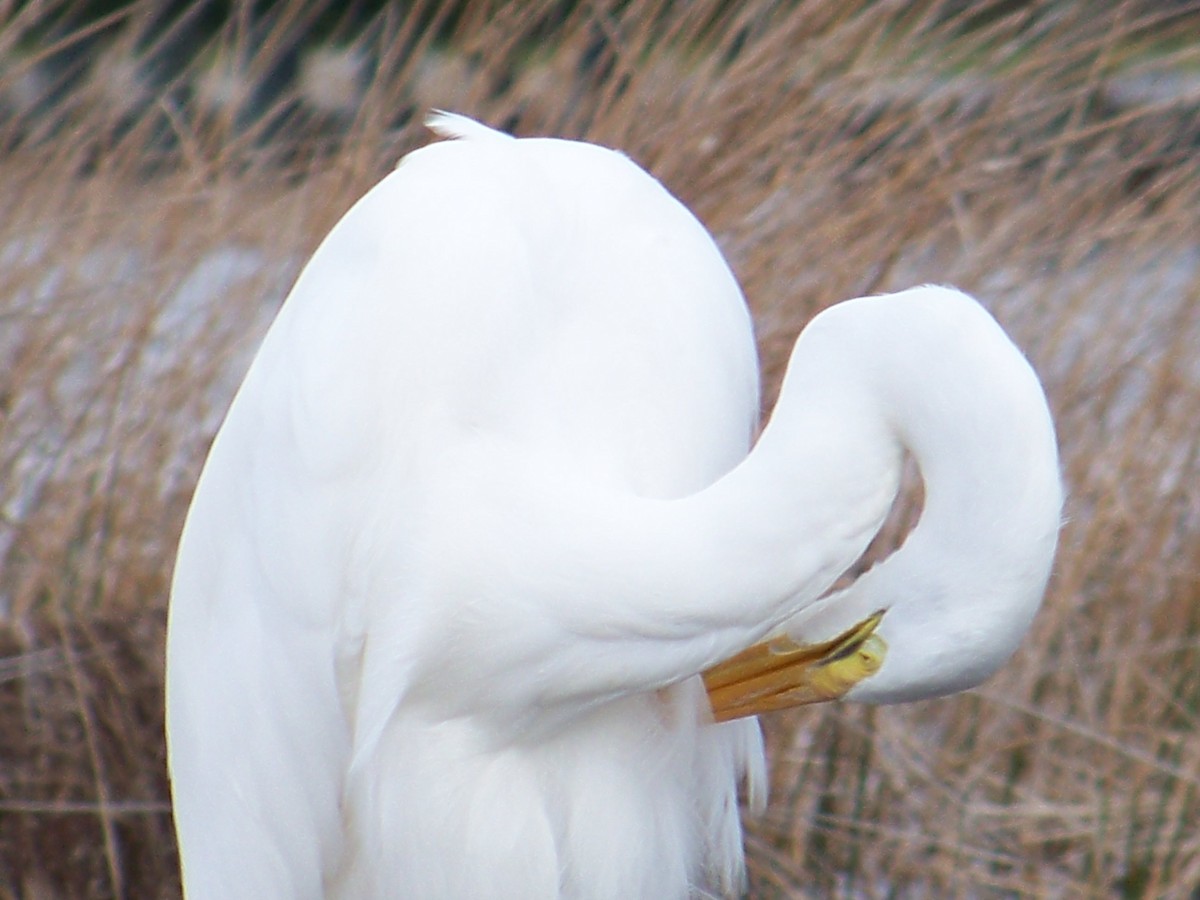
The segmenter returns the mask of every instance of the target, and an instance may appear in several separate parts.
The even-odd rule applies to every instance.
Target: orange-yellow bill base
[[[855,685],[878,670],[886,652],[886,644],[875,632],[886,611],[880,610],[829,641],[813,644],[800,644],[785,636],[770,638],[705,671],[703,677],[715,720],[719,722],[804,705],[838,699]]]

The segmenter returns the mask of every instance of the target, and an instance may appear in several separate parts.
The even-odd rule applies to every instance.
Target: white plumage
[[[751,321],[734,279],[704,227],[654,180],[620,154],[584,143],[513,139],[457,116],[437,115],[430,124],[453,139],[414,152],[349,211],[315,253],[271,328],[212,448],[186,523],[172,589],[168,649],[168,733],[176,819],[188,898],[679,898],[736,893],[744,878],[736,786],[748,774],[753,803],[764,802],[764,757],[755,718],[714,724],[700,675],[784,625],[797,640],[823,642],[879,609],[886,653],[876,674],[856,675],[848,696],[881,702],[940,694],[979,683],[1009,656],[1037,608],[1053,554],[1061,499],[1052,426],[1034,373],[988,315],[964,294],[936,287],[839,305],[816,319],[797,343],[775,416],[748,457],[760,400]],[[927,509],[907,545],[845,592],[817,600],[864,549],[892,503],[906,446],[926,477]]]

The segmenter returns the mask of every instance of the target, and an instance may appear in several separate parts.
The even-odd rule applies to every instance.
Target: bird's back
[[[184,530],[172,593],[168,659],[168,705],[173,791],[187,886],[192,899],[271,896],[576,897],[687,896],[691,885],[730,886],[741,863],[735,784],[743,768],[762,766],[756,724],[705,725],[698,681],[591,705],[541,696],[535,645],[567,639],[524,587],[538,578],[538,595],[573,599],[572,573],[543,568],[525,488],[676,497],[710,484],[745,456],[757,414],[757,369],[748,315],[732,276],[702,226],[654,181],[620,155],[588,145],[548,140],[520,141],[470,128],[471,135],[416,151],[353,207],[318,249],[274,323],[213,447]],[[458,576],[488,566],[475,582]],[[484,595],[460,586],[487,582]]]

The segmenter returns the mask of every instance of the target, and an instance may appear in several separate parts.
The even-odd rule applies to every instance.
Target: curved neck
[[[850,692],[848,698],[873,702],[897,702],[949,693],[979,684],[1010,657],[1040,605],[1050,571],[1060,523],[1062,492],[1053,424],[1037,376],[998,326],[981,308],[944,289],[923,288],[910,292],[927,310],[932,327],[916,328],[883,314],[877,322],[896,336],[873,349],[873,394],[884,404],[891,431],[915,459],[924,483],[925,499],[920,520],[900,548],[844,590],[823,598],[787,622],[786,631],[798,641],[823,640],[878,610],[889,610],[878,632],[890,648],[879,673]]]
[[[539,602],[555,616],[535,659],[557,696],[602,700],[686,678],[746,648],[785,621],[805,639],[827,639],[877,609],[889,609],[879,629],[891,647],[876,683],[903,653],[906,636],[895,630],[905,604],[925,612],[912,620],[929,625],[938,607],[989,578],[997,584],[985,605],[1008,631],[1022,634],[1042,589],[1052,553],[1059,503],[1053,433],[1037,379],[999,327],[975,302],[953,290],[924,287],[904,294],[839,303],[813,320],[796,343],[775,413],[756,446],[740,465],[705,490],[675,501],[611,495],[533,470],[510,488],[539,512],[512,539],[536,544],[543,562],[529,591],[554,593]],[[862,553],[891,508],[906,448],[914,456],[926,482],[926,510],[903,549],[836,598],[817,600]],[[931,578],[938,579],[933,606],[927,604]],[[520,645],[526,658],[534,645],[526,635]],[[1020,577],[995,578],[997,568]],[[1029,522],[1040,536],[1029,542]]]

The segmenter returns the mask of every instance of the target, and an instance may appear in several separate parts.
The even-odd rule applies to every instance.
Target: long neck
[[[821,640],[883,608],[889,611],[879,632],[889,647],[881,672],[850,692],[849,698],[873,702],[897,702],[954,692],[980,683],[1010,657],[1041,603],[1054,553],[1060,521],[1062,493],[1053,425],[1036,375],[992,320],[973,305],[941,305],[950,315],[932,317],[937,327],[922,338],[896,324],[896,344],[910,336],[915,346],[893,350],[898,355],[917,349],[919,361],[875,360],[875,392],[887,409],[891,431],[915,459],[924,483],[925,501],[920,520],[901,548],[846,589],[810,605],[784,627],[799,640]],[[947,299],[943,291],[925,288],[931,302]]]
[[[521,536],[541,546],[538,592],[557,591],[537,602],[553,612],[554,625],[535,661],[557,694],[601,700],[685,678],[743,649],[786,620],[803,623],[804,634],[838,629],[872,603],[891,609],[903,599],[865,590],[832,603],[817,600],[858,557],[878,530],[895,497],[904,449],[913,454],[927,484],[927,506],[920,524],[888,566],[904,581],[930,564],[956,584],[970,582],[972,569],[998,544],[1013,551],[990,568],[1024,568],[1043,581],[1049,557],[1022,545],[1021,522],[1033,515],[1052,537],[1057,525],[1057,500],[1038,499],[1047,488],[1058,495],[1053,437],[1040,388],[1027,364],[992,319],[975,302],[951,290],[924,288],[892,297],[853,301],[835,306],[811,322],[795,346],[775,413],[754,449],[738,467],[698,494],[670,502],[583,494],[569,484],[534,478],[542,486],[535,505],[549,513],[534,531]],[[883,594],[895,583],[881,567],[871,574]],[[1031,466],[1040,474],[1031,484],[1025,474]],[[525,657],[533,644],[521,641]]]

